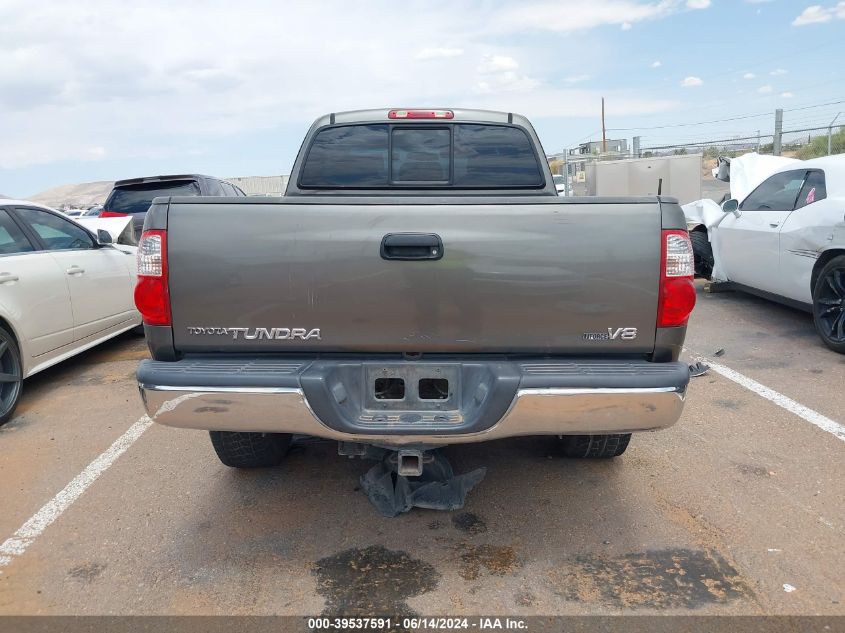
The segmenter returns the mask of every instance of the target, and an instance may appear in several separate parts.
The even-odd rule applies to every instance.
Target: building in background
[[[628,146],[627,139],[607,139],[606,144],[606,150],[603,151],[603,145],[602,141],[592,141],[580,144],[574,153],[580,155],[595,155],[599,154],[604,155],[608,154],[623,155],[628,155]]]
[[[279,176],[258,176],[236,177],[225,178],[227,181],[237,186],[249,196],[283,196],[286,189],[289,178],[286,174]]]

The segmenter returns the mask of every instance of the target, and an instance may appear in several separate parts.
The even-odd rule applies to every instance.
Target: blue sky
[[[223,176],[286,174],[310,122],[321,113],[356,108],[418,105],[483,107],[524,113],[533,120],[548,153],[600,136],[600,97],[606,96],[610,137],[642,135],[644,146],[771,132],[775,108],[784,107],[786,129],[826,125],[845,104],[818,105],[845,100],[845,2],[790,0],[579,0],[503,2],[339,2],[281,3],[268,0],[118,3],[107,0],[79,0],[74,3],[3,0],[0,19],[0,193],[22,198],[61,184],[164,173],[197,172]],[[744,116],[750,118],[684,127],[664,127]]]

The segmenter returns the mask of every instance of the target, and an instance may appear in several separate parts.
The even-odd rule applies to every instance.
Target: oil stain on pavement
[[[484,569],[489,575],[502,576],[514,570],[520,565],[518,557],[512,547],[485,544],[477,546],[471,546],[460,556],[460,567],[458,573],[464,580],[477,580]]]
[[[92,582],[101,574],[107,565],[96,562],[88,562],[72,568],[68,571],[68,575],[73,578],[87,582]]]
[[[317,578],[317,592],[327,600],[323,615],[341,614],[359,616],[371,615],[375,613],[402,615],[416,615],[404,600],[435,590],[441,575],[429,564],[410,557],[406,552],[389,550],[381,546],[373,546],[365,548],[353,548],[317,561],[313,572]]]
[[[619,608],[694,608],[710,604],[721,604],[750,595],[750,591],[737,572],[724,558],[714,552],[681,549],[652,551],[625,555],[617,558],[606,558],[590,556],[577,558],[571,565],[551,571],[550,577],[555,592],[568,600],[593,603],[600,603]]]
[[[452,516],[452,524],[457,529],[472,535],[479,534],[487,531],[487,526],[485,521],[473,513],[465,512]]]

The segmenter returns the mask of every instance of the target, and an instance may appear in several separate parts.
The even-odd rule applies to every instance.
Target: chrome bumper
[[[687,386],[639,388],[519,388],[505,416],[484,431],[462,434],[433,432],[423,435],[349,433],[337,431],[324,424],[312,411],[302,389],[287,387],[226,387],[168,386],[138,383],[147,414],[157,423],[174,427],[209,430],[300,434],[338,440],[396,445],[470,443],[517,436],[615,433],[654,430],[669,427],[680,418]]]

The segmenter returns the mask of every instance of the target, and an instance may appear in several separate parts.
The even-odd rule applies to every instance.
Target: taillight
[[[388,119],[454,119],[454,113],[450,110],[390,110],[388,114]]]
[[[694,269],[694,260],[692,247],[687,230],[662,230],[662,246],[657,327],[672,327],[685,325],[695,305],[696,293],[693,281]]]
[[[125,217],[129,215],[129,214],[104,210],[100,212],[99,217],[103,218],[114,217]]]
[[[143,232],[138,244],[137,259],[137,281],[134,294],[135,304],[142,317],[145,324],[152,325],[171,325],[171,318],[168,282],[166,231],[162,230],[148,230]]]

